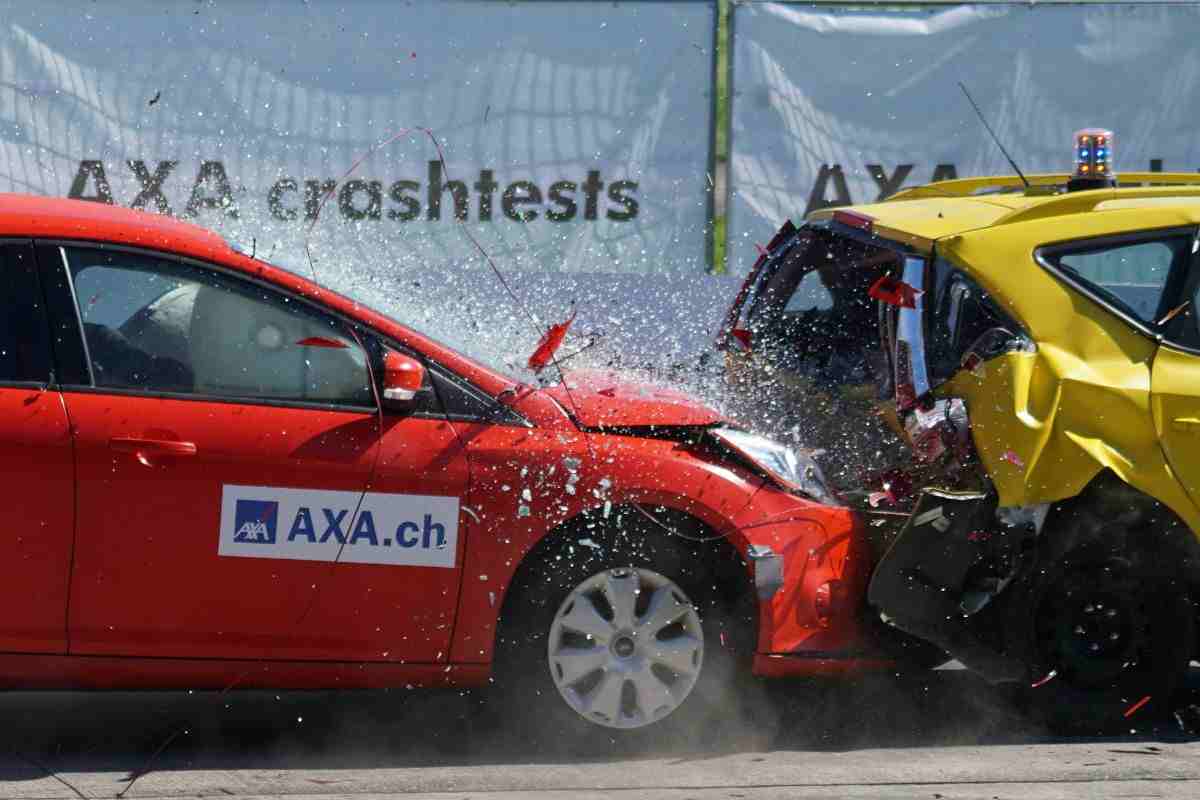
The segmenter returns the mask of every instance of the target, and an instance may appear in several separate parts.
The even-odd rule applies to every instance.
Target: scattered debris
[[[1037,689],[1047,684],[1057,676],[1057,670],[1052,670],[1041,679],[1040,679],[1031,684],[1031,688]]]
[[[882,275],[868,290],[869,297],[900,308],[916,309],[915,300],[924,292],[900,280],[888,275]]]
[[[868,499],[868,503],[871,508],[878,508],[882,503],[894,504],[895,500],[894,496],[889,491],[877,491],[869,494]]]
[[[1151,696],[1147,695],[1137,702],[1124,712],[1124,717],[1129,718],[1151,701]]]
[[[571,316],[563,322],[551,326],[543,336],[534,352],[528,359],[528,367],[535,372],[539,372],[554,359],[555,354],[561,345],[568,331],[576,316],[577,310],[573,310]]]
[[[1006,450],[1002,456],[1002,460],[1003,460],[1019,468],[1025,468],[1025,463],[1012,449]]]
[[[1193,736],[1200,735],[1200,704],[1191,704],[1175,711],[1174,716],[1182,732]]]

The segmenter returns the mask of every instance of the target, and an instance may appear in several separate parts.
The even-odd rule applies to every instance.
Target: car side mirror
[[[424,384],[425,370],[422,364],[413,357],[388,349],[384,356],[384,371],[382,383],[383,388],[382,397],[386,406],[406,408],[410,405]]]

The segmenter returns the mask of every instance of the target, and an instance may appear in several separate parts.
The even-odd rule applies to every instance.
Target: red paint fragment
[[[730,330],[730,334],[740,345],[746,352],[750,352],[752,348],[752,335],[749,330],[742,328],[734,328]]]
[[[895,501],[894,495],[890,492],[872,492],[868,497],[868,502],[871,508],[876,508],[885,502],[890,505],[894,505]]]
[[[341,341],[330,338],[317,336],[308,337],[297,342],[297,346],[306,347],[317,347],[333,349],[346,349],[348,345]]]
[[[1024,468],[1026,463],[1012,450],[1006,450],[1002,456],[1002,460],[1014,465],[1019,468]]]
[[[915,299],[924,292],[892,276],[883,275],[869,288],[868,293],[872,298],[896,307],[915,309]]]
[[[1055,678],[1057,675],[1057,670],[1051,670],[1048,674],[1039,680],[1030,685],[1035,689],[1045,685]]]
[[[1151,700],[1151,696],[1145,696],[1127,710],[1125,711],[1123,716],[1126,718],[1130,717],[1143,707]]]
[[[571,316],[564,322],[551,326],[543,336],[534,352],[528,360],[528,367],[536,372],[540,371],[550,362],[561,345],[567,332],[575,318],[577,312],[573,311]]]

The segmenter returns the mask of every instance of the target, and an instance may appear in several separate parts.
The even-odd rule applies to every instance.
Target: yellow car
[[[907,190],[881,203],[816,211],[798,228],[787,222],[761,256],[732,308],[720,340],[744,410],[809,444],[843,501],[861,510],[863,535],[877,560],[866,599],[865,612],[936,646],[994,682],[1017,682],[1031,705],[1057,723],[1088,726],[1164,710],[1196,654],[1197,604],[1200,594],[1200,174],[1111,174],[1111,159],[1100,159],[1104,175],[1067,174],[949,180]]]

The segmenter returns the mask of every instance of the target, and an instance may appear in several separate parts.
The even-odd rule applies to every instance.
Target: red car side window
[[[339,320],[285,296],[214,271],[151,256],[106,249],[66,248],[67,260],[95,386],[221,397],[373,406],[366,355],[354,337]]]

